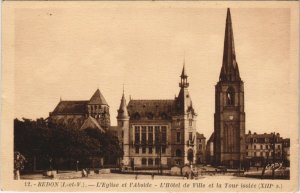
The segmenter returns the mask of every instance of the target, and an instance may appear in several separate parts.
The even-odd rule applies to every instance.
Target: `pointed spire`
[[[185,68],[185,58],[184,60],[182,72],[180,78],[181,76],[181,82],[179,83],[179,87],[183,88],[187,88],[189,85],[189,83],[187,81],[188,76],[187,76]]]
[[[238,63],[237,65],[236,58],[234,44],[234,40],[233,33],[231,17],[230,9],[228,7],[227,11],[226,24],[225,33],[224,44],[223,61],[220,76],[220,80],[225,81],[239,81],[241,80],[239,74]]]
[[[124,84],[123,86],[123,92],[121,100],[120,106],[118,110],[118,114],[117,118],[120,119],[128,119],[129,117],[127,109],[127,105],[124,93]]]
[[[188,77],[186,73],[185,66],[185,58],[184,56],[183,67],[182,72],[180,77],[183,78],[187,78]]]

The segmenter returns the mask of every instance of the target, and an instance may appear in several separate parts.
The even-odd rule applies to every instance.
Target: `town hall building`
[[[191,97],[188,90],[189,84],[185,68],[184,66],[180,77],[181,81],[179,84],[180,90],[178,96],[173,99],[167,100],[135,100],[131,99],[127,105],[123,92],[120,106],[117,117],[118,125],[122,130],[124,155],[123,158],[123,163],[125,167],[133,168],[168,168],[174,165],[181,165],[195,163],[196,159],[196,118],[197,116],[193,107]]]

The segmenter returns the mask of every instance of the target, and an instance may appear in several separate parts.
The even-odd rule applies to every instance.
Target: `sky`
[[[182,3],[155,3],[136,3],[134,7],[128,3],[100,3],[89,6],[45,6],[41,7],[16,9],[14,24],[14,61],[15,117],[20,118],[24,117],[34,119],[41,117],[47,117],[60,100],[89,100],[98,87],[109,104],[112,125],[116,125],[116,118],[124,84],[127,103],[130,95],[132,99],[173,99],[179,92],[179,82],[184,58],[190,86],[189,90],[197,115],[197,130],[208,138],[213,131],[213,126],[215,85],[218,80],[222,62],[223,49],[226,15],[226,7],[210,8],[201,6],[200,2]],[[291,137],[294,131],[298,129],[294,123],[297,122],[297,92],[291,88],[297,83],[292,75],[294,68],[291,63],[291,35],[290,10],[286,8],[231,8],[231,13],[237,61],[245,90],[246,133],[250,130],[259,133],[279,132],[283,137]]]

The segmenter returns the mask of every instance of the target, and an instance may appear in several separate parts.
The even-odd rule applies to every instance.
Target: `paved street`
[[[139,174],[136,176],[135,174],[120,174],[116,173],[102,174],[96,174],[90,175],[87,177],[83,177],[81,176],[81,172],[66,172],[64,173],[60,173],[57,175],[57,179],[65,180],[70,179],[131,179],[133,180],[137,178],[138,179],[147,179],[151,180],[152,179],[151,175],[143,175]],[[197,180],[216,179],[237,179],[235,180],[248,179],[244,177],[240,177],[227,174],[217,174],[215,175],[206,175],[200,176],[193,180]],[[51,179],[46,177],[41,174],[28,174],[26,175],[21,175],[21,179],[25,179],[32,180],[37,179],[35,180],[42,179]],[[154,175],[154,179],[177,179],[188,180],[181,176],[168,176]]]

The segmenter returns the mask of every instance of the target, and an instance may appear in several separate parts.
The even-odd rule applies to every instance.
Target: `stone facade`
[[[245,155],[245,123],[244,100],[244,84],[240,77],[238,66],[236,59],[234,47],[233,32],[232,28],[230,10],[228,9],[227,13],[225,35],[224,46],[223,61],[219,81],[215,87],[215,104],[214,127],[214,157],[215,165],[224,165],[231,168],[236,168],[241,166],[239,165],[243,162]]]
[[[250,166],[261,166],[268,162],[288,160],[289,150],[289,142],[288,144],[289,139],[283,139],[278,132],[277,134],[273,133],[268,134],[266,133],[262,134],[258,134],[255,132],[253,133],[252,134],[250,130],[249,132],[246,136],[246,159],[250,162]]]
[[[82,101],[69,101],[61,100],[53,111],[49,113],[49,121],[58,124],[62,124],[69,128],[82,129],[89,127],[96,128],[106,131],[110,126],[110,121],[109,106],[101,93],[99,89],[97,89],[93,96],[92,96],[90,100]]]
[[[165,168],[169,168],[174,165],[182,165],[196,162],[196,114],[193,108],[191,98],[188,91],[189,84],[187,81],[188,76],[186,74],[185,67],[183,67],[181,78],[179,95],[175,99],[165,100],[133,100],[131,99],[127,106],[124,94],[123,94],[117,118],[119,127],[122,128],[123,134],[123,147],[124,153],[123,162],[124,166],[138,168],[156,168],[160,167]]]
[[[196,156],[196,163],[200,164],[204,164],[206,161],[206,157],[205,159],[206,155],[206,139],[203,134],[201,134],[197,132],[196,135],[196,147],[197,151]]]

